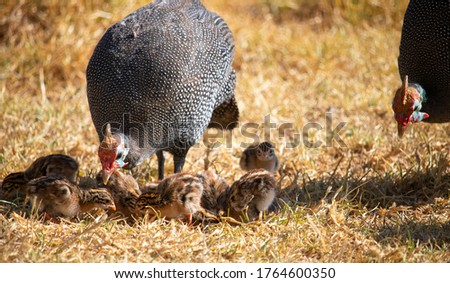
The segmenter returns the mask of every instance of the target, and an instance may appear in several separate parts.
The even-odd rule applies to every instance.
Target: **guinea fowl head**
[[[98,155],[100,159],[102,166],[103,174],[102,172],[103,179],[103,183],[106,184],[109,178],[116,168],[121,168],[128,164],[124,161],[128,153],[129,149],[125,144],[124,139],[121,135],[113,135],[111,132],[111,128],[110,124],[107,124],[103,140],[100,144],[98,151]]]
[[[401,87],[397,89],[392,105],[395,117],[398,124],[398,133],[399,137],[402,137],[408,126],[411,123],[419,122],[429,117],[428,113],[420,112],[422,104],[425,100],[425,90],[418,84],[408,84],[408,76],[406,76]]]

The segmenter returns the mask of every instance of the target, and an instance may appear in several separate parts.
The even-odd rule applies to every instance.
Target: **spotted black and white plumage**
[[[130,150],[125,160],[127,164],[125,168],[132,168],[140,164],[151,155],[158,152],[159,178],[163,177],[164,157],[161,150],[174,154],[175,172],[181,171],[188,149],[199,140],[207,127],[231,129],[236,126],[239,115],[234,93],[236,75],[231,65],[234,57],[234,43],[231,31],[221,17],[207,10],[199,0],[158,0],[135,11],[108,29],[96,47],[87,68],[87,93],[92,118],[100,140],[104,137],[103,128],[110,122],[113,134],[122,133]]]
[[[402,31],[400,50],[400,54],[398,60],[399,69],[402,81],[407,76],[410,83],[420,85],[425,91],[426,100],[422,104],[421,111],[429,114],[429,118],[422,121],[434,123],[450,122],[450,1],[435,0],[431,1],[411,0],[406,11]]]

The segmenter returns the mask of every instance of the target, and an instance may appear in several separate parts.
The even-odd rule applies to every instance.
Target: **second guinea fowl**
[[[125,174],[117,170],[113,172],[113,173],[105,184],[103,186],[103,177],[104,171],[100,171],[97,177],[98,187],[106,187],[113,197],[116,207],[116,211],[122,213],[125,217],[129,218],[134,215],[134,211],[136,206],[136,202],[139,197],[141,193],[138,182],[134,178],[133,176]]]
[[[248,172],[238,180],[234,182],[230,188],[219,197],[218,202],[222,210],[230,216],[238,220],[247,221],[257,220],[261,213],[267,210],[274,200],[276,184],[272,174],[265,170],[261,169],[256,169]]]
[[[79,166],[78,162],[69,156],[61,154],[50,154],[52,155],[42,156],[37,159],[23,172],[17,172],[7,175],[3,181],[2,188],[3,195],[1,197],[6,199],[10,199],[18,197],[21,198],[25,197],[27,184],[30,181],[36,178],[44,176],[59,176],[64,177],[72,182],[76,182]]]
[[[132,13],[108,29],[97,45],[90,60],[86,71],[88,100],[91,114],[100,142],[98,153],[106,178],[118,167],[129,169],[139,165],[156,152],[158,160],[158,179],[164,178],[164,151],[171,153],[174,159],[174,173],[181,172],[189,149],[197,142],[208,127],[230,130],[237,126],[239,114],[234,95],[236,75],[232,65],[235,47],[232,33],[223,19],[218,15],[207,10],[199,0],[157,0]]]
[[[112,197],[107,190],[97,189],[82,189],[72,182],[60,176],[44,176],[30,181],[27,186],[27,193],[33,208],[40,213],[45,213],[52,217],[59,217],[72,218],[83,212],[87,212],[95,208],[115,210],[115,205]]]
[[[142,194],[138,199],[136,205],[136,212],[140,214],[146,214],[153,215],[170,219],[178,218],[183,216],[187,216],[188,222],[192,222],[192,214],[202,210],[201,203],[201,199],[203,191],[203,185],[200,180],[200,179],[193,175],[186,173],[177,173],[169,176],[162,180],[154,190]]]
[[[417,0],[411,0],[406,11],[403,24],[399,51],[398,64],[402,85],[396,92],[392,105],[398,127],[398,136],[402,136],[410,124],[422,121],[432,123],[441,123],[450,122],[450,1],[432,0],[425,1]]]
[[[240,159],[240,166],[242,169],[247,171],[255,169],[264,169],[272,173],[277,171],[279,166],[279,162],[274,150],[274,146],[269,142],[266,141],[261,143],[251,145],[243,151],[242,155]]]

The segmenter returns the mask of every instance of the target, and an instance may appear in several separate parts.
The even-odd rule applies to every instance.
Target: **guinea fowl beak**
[[[104,185],[106,185],[110,177],[114,171],[114,168],[113,170],[103,169],[102,172],[102,180]]]
[[[407,128],[410,123],[416,123],[428,118],[429,116],[430,115],[424,112],[414,112],[407,118],[403,117],[405,116],[400,116],[400,118],[399,119],[395,118],[397,119],[398,127],[398,135],[401,139]]]
[[[408,125],[406,125],[408,124],[404,125],[400,123],[398,125],[398,134],[399,138],[403,138],[402,137],[406,130]]]

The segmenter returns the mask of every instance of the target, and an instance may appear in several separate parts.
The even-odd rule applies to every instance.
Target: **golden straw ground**
[[[269,114],[271,123],[293,123],[282,137],[276,128],[269,131],[281,164],[277,178],[286,201],[293,205],[267,217],[267,221],[236,225],[221,223],[192,227],[176,222],[157,221],[149,223],[143,220],[131,226],[119,220],[107,220],[95,214],[78,223],[45,224],[34,218],[23,218],[13,205],[0,201],[0,262],[253,262],[448,262],[450,255],[450,138],[450,124],[417,124],[399,141],[391,107],[393,94],[400,81],[396,64],[402,19],[407,1],[340,1],[273,0],[229,1],[202,1],[210,9],[217,12],[226,20],[234,34],[236,45],[235,67],[238,74],[236,96],[241,112],[241,125],[247,122],[264,123],[264,117]],[[48,0],[33,2],[7,0],[0,12],[0,180],[12,172],[24,170],[37,157],[52,153],[70,154],[80,163],[82,176],[100,168],[97,152],[98,139],[90,117],[86,95],[85,70],[92,51],[106,28],[147,2],[111,1],[56,1]],[[198,172],[208,167],[224,177],[230,184],[244,174],[238,165],[244,143],[254,142],[236,129],[230,137],[217,139],[232,146],[209,149],[203,143],[189,152],[184,171]],[[326,146],[326,112],[331,113],[331,130],[341,122],[347,123],[339,133],[346,147],[334,142]],[[157,178],[155,156],[132,173],[142,182]],[[308,122],[318,122],[324,129],[302,132]],[[323,144],[315,149],[305,146],[304,139]],[[292,149],[286,145],[299,139],[301,143]],[[255,133],[264,138],[262,129]],[[166,172],[173,170],[170,162]]]

